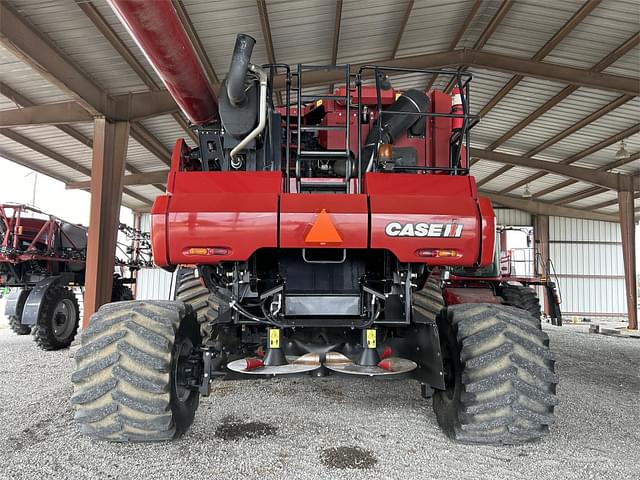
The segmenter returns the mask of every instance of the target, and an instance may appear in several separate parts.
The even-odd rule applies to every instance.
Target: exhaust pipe
[[[219,92],[219,109],[220,117],[226,133],[241,141],[231,152],[232,167],[238,168],[236,158],[238,152],[242,149],[263,130],[266,124],[267,96],[267,76],[263,69],[250,63],[251,56],[256,40],[247,34],[238,34],[236,40],[228,72]],[[259,80],[259,86],[255,80],[257,76]]]
[[[236,40],[229,71],[226,78],[227,86],[227,93],[232,106],[239,107],[245,104],[247,100],[247,96],[245,90],[245,81],[248,70],[249,70],[250,60],[256,40],[252,37],[246,34],[238,34]]]
[[[209,124],[218,119],[218,107],[216,99],[196,52],[180,20],[171,0],[142,1],[138,0],[106,0],[110,6],[148,60],[174,99],[191,123],[198,125]]]
[[[239,152],[263,131],[267,122],[267,74],[265,70],[255,65],[252,64],[248,67],[251,71],[258,74],[260,79],[259,104],[259,120],[258,125],[231,150],[230,154],[231,166],[234,168],[238,168],[242,165],[236,158]]]

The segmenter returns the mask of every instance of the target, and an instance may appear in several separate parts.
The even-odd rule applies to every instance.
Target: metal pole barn
[[[88,326],[90,316],[102,305],[111,301],[111,294],[116,243],[119,221],[119,214],[122,198],[123,180],[130,126],[128,122],[111,122],[102,117],[97,117],[94,121],[94,133],[91,182],[91,200],[87,250],[84,307],[83,329]]]
[[[629,329],[638,329],[637,294],[636,259],[635,229],[634,194],[632,190],[623,190],[618,192],[618,200],[620,216],[620,224],[622,236],[625,282]]]

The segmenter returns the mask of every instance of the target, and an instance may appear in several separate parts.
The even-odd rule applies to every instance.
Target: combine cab
[[[250,63],[254,39],[239,34],[227,77],[220,87],[217,110],[207,117],[214,120],[194,126],[200,141],[194,150],[178,139],[173,153],[166,194],[157,198],[151,212],[154,261],[168,271],[185,264],[198,267],[181,273],[176,302],[141,301],[105,305],[93,316],[76,355],[75,392],[72,398],[82,431],[97,438],[116,441],[171,439],[184,433],[192,423],[200,395],[209,395],[211,382],[226,378],[306,374],[417,379],[425,397],[432,397],[439,424],[453,438],[463,442],[500,444],[525,442],[542,437],[554,419],[556,377],[553,358],[539,320],[524,310],[504,305],[492,294],[475,303],[442,296],[439,270],[447,268],[475,268],[490,265],[494,258],[495,220],[490,201],[478,195],[473,177],[469,175],[469,129],[475,120],[469,113],[470,74],[451,71],[412,70],[383,67],[256,65]],[[125,1],[110,2],[150,59],[170,58],[153,41],[140,9]],[[390,78],[406,73],[436,74],[455,79],[453,93],[394,90]],[[343,73],[344,85],[324,95],[307,93],[306,76],[334,70]],[[180,81],[163,78],[181,104]],[[175,12],[168,8],[159,18],[173,25]],[[283,106],[274,106],[277,89],[283,90]]]
[[[84,286],[87,233],[86,227],[70,223],[26,205],[18,204],[0,204],[0,287],[8,287],[12,289],[8,297],[4,314],[8,317],[11,329],[18,335],[26,335],[32,333],[37,344],[44,350],[55,350],[69,347],[78,329],[80,308],[72,288]],[[114,275],[112,301],[132,300],[133,296],[127,284],[132,281]],[[129,262],[116,261],[121,265],[136,269],[139,265]],[[129,235],[134,233],[128,228]]]

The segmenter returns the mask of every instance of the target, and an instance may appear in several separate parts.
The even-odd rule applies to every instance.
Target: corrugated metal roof
[[[524,58],[530,58],[558,31],[583,3],[579,0],[574,0],[558,2],[554,2],[552,8],[550,2],[530,1],[519,0],[514,2],[511,8],[499,26],[483,48],[483,50]]]
[[[599,6],[586,18],[546,57],[544,61],[581,68],[590,68],[637,32],[640,21],[640,12],[637,1],[610,0],[601,2]],[[553,7],[546,5],[554,10],[556,6],[567,2],[554,2]]]
[[[37,103],[53,103],[68,100],[68,96],[42,77],[36,71],[13,55],[10,51],[0,45],[0,81],[31,101]],[[12,99],[0,95],[0,109],[9,109],[16,108],[16,105]]]
[[[14,8],[104,90],[112,94],[147,90],[145,85],[73,0],[9,0]],[[331,59],[337,3],[325,0],[266,0],[276,61],[286,63],[328,63]],[[227,71],[236,34],[241,31],[257,38],[253,59],[254,63],[267,63],[268,57],[256,2],[252,0],[181,0],[216,74],[222,79]],[[383,62],[391,57],[409,2],[381,0],[344,0],[337,62]],[[636,0],[610,0],[603,2],[564,39],[543,61],[588,69],[637,32],[640,21],[640,9]],[[585,2],[578,0],[545,2],[520,0],[515,2],[482,49],[487,51],[530,59]],[[399,44],[396,57],[433,53],[447,50],[473,6],[473,0],[438,1],[415,0]],[[580,88],[503,144],[497,151],[523,155],[620,96],[615,93],[587,88]],[[488,113],[472,134],[474,147],[485,148],[565,87],[562,83],[526,77]],[[535,157],[549,161],[561,161],[637,123],[640,116],[640,101],[636,98],[541,152]],[[37,104],[68,101],[70,97],[8,51],[0,46],[0,81]],[[85,167],[90,167],[91,155],[87,147],[53,127],[23,127],[15,130]],[[495,95],[513,75],[472,67],[471,111],[477,114]],[[0,151],[53,171],[63,178],[78,179],[83,175],[0,136]],[[456,48],[472,48],[501,5],[498,0],[483,1]],[[92,3],[154,81],[160,86],[160,80],[104,0],[96,0]],[[165,148],[171,149],[177,137],[187,137],[181,128],[169,114],[140,122]],[[130,140],[127,160],[134,167],[145,172],[165,168],[165,164],[134,140]],[[640,47],[636,47],[604,71],[608,73],[640,78]],[[518,167],[481,187],[493,191],[504,189],[533,173],[533,169]],[[574,163],[579,166],[597,168],[613,161],[620,144],[614,144]],[[393,79],[399,88],[424,87],[427,80],[424,75],[407,75]],[[559,175],[546,175],[528,185],[533,193],[566,180]],[[544,201],[551,201],[591,186],[581,181],[544,196]],[[473,172],[480,180],[500,168],[502,164],[482,160],[474,165]],[[151,200],[159,191],[153,187],[134,186],[131,190]],[[640,133],[626,139],[627,150],[632,153],[640,151]],[[639,173],[640,160],[614,170],[623,173]],[[588,207],[600,202],[600,196],[592,196],[571,205]],[[80,124],[73,127],[89,138],[92,134],[92,124]],[[0,110],[16,108],[11,99],[0,96]],[[448,79],[441,77],[435,85],[443,87]],[[524,186],[510,193],[517,196],[522,194]],[[315,87],[312,92],[324,92],[327,87]],[[616,206],[601,209],[615,212]]]
[[[34,27],[53,41],[56,46],[68,56],[91,78],[108,93],[113,94],[135,91],[146,90],[146,86],[138,77],[73,0],[21,0],[14,3],[17,11],[29,20]]]
[[[381,60],[391,58],[395,41],[401,26],[407,6],[408,1],[368,0],[361,1],[355,0],[348,0],[343,3],[343,7],[338,54],[338,63],[356,63],[365,62],[375,59]],[[332,36],[328,36],[328,45]]]
[[[236,36],[239,32],[253,36],[257,41],[253,52],[252,61],[257,64],[268,63],[268,58],[260,24],[256,2],[249,0],[224,0],[216,1],[214,5],[210,0],[182,0],[187,12],[214,69],[220,78],[224,77],[228,69]],[[276,57],[278,61],[287,61]],[[274,44],[274,49],[278,49]]]
[[[439,4],[429,0],[420,0],[415,2],[408,21],[396,56],[402,57],[441,52],[447,50],[456,33],[462,25],[472,5],[469,1],[453,1]]]

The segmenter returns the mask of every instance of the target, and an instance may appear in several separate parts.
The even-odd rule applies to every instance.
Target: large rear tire
[[[515,307],[491,304],[465,304],[449,307],[438,322],[444,360],[447,390],[435,392],[433,403],[438,422],[448,436],[461,443],[484,444],[518,444],[541,438],[555,421],[554,407],[558,402],[556,395],[557,377],[555,373],[554,354],[549,350],[548,335],[535,325],[529,314]]]
[[[134,441],[158,441],[171,440],[184,434],[192,424],[199,401],[199,393],[181,386],[178,380],[180,366],[193,347],[201,343],[199,328],[191,309],[181,302],[157,301],[129,301],[105,305],[91,317],[90,326],[82,333],[80,349],[75,353],[76,369],[72,376],[74,391],[71,401],[76,407],[75,419],[83,433],[102,440],[121,442]]]
[[[77,298],[71,289],[57,285],[49,288],[44,295],[41,301],[40,308],[34,331],[34,338],[36,343],[41,349],[49,351],[63,349],[69,347],[76,335],[79,323],[79,307]]]
[[[432,275],[429,278],[422,289],[413,293],[413,308],[433,322],[435,322],[437,317],[445,306],[442,294],[442,289],[440,285],[440,278]]]
[[[510,305],[528,311],[535,320],[540,320],[541,316],[541,307],[536,291],[526,286],[505,284],[501,288],[501,295],[506,305]]]
[[[181,268],[177,274],[177,282],[175,299],[190,305],[196,314],[203,338],[210,338],[212,334],[212,326],[218,314],[218,303],[216,298],[200,281],[195,275],[195,270],[187,268]]]

